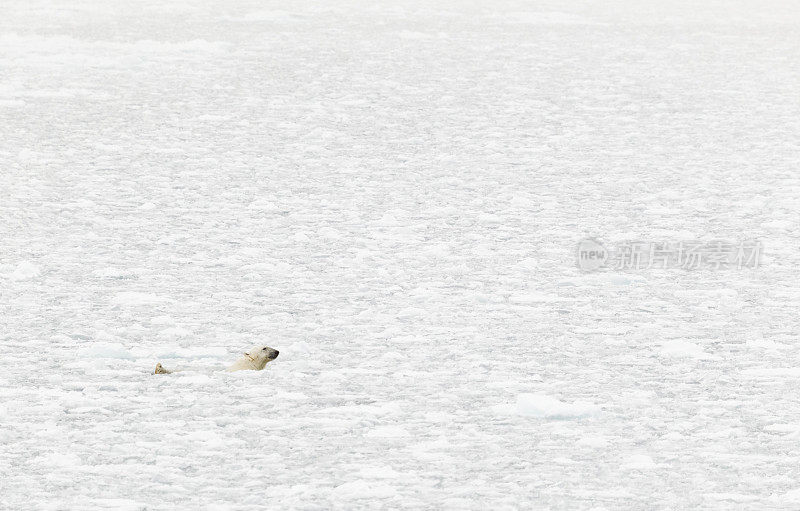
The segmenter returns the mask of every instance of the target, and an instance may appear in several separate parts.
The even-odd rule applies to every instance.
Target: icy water
[[[0,509],[797,509],[800,505],[800,355],[798,340],[800,209],[800,6],[790,2],[446,2],[442,3],[90,2],[6,2],[0,25]],[[588,236],[613,244],[628,241],[759,240],[765,249],[758,268],[652,268],[583,272],[576,265],[576,244]],[[256,342],[281,350],[263,372],[220,371]],[[152,376],[156,361],[181,373]]]

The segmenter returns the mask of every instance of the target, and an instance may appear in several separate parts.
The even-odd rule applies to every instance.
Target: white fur
[[[274,349],[261,345],[257,345],[252,348],[233,364],[227,368],[227,371],[252,370],[262,370],[271,359],[270,354]]]
[[[227,371],[252,370],[262,370],[268,362],[275,359],[278,355],[278,351],[263,345],[257,345],[252,348],[233,364],[227,368]],[[175,371],[164,369],[159,362],[154,370],[154,374],[169,374]]]

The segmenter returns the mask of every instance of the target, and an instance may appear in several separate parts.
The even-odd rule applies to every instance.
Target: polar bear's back
[[[246,357],[242,357],[235,362],[226,369],[229,372],[237,371],[242,370],[254,370],[256,369],[255,365],[253,361]]]

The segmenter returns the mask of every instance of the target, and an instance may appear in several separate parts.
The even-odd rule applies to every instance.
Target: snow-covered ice
[[[787,1],[468,1],[194,2],[9,1],[3,3],[0,26],[0,509],[797,509],[800,496],[800,352],[798,345],[800,242],[800,5]],[[580,272],[575,260],[577,242],[583,240],[761,240],[765,250],[760,268]],[[222,370],[258,341],[281,351],[264,371],[227,373]],[[153,376],[156,361],[180,373]]]
[[[528,393],[522,393],[517,396],[515,405],[499,405],[494,408],[495,412],[500,414],[505,413],[513,413],[523,416],[553,419],[578,419],[588,417],[600,413],[600,407],[594,404],[581,402],[570,403],[566,403],[551,396]]]
[[[40,271],[38,267],[27,261],[21,261],[9,275],[10,280],[26,280],[31,279],[40,275]]]

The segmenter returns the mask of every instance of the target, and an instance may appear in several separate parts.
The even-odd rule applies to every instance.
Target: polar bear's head
[[[279,351],[264,345],[256,345],[247,352],[244,355],[251,360],[255,366],[257,370],[261,370],[270,361],[278,357]]]

